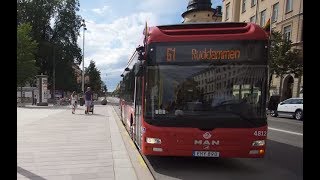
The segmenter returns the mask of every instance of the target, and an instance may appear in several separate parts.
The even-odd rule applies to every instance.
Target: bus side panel
[[[129,121],[131,121],[131,117],[133,117],[134,108],[133,107],[132,103],[128,103],[128,102],[122,100],[121,106],[122,112],[121,110],[122,114],[121,115],[123,119],[122,119],[124,124],[127,131],[130,132],[130,125],[132,125],[132,122]]]

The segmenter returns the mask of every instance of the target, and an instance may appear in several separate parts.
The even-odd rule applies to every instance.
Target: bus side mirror
[[[144,48],[145,50],[144,46],[138,46],[136,49],[136,51],[140,52],[144,52]]]
[[[138,60],[143,61],[141,60],[145,60],[145,47],[143,46],[138,46],[136,49],[136,50],[138,53]]]
[[[145,60],[145,53],[143,52],[138,52],[138,60],[143,61],[141,60]]]

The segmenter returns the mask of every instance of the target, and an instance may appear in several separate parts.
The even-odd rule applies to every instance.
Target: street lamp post
[[[83,29],[83,54],[82,69],[82,91],[84,94],[84,80],[85,82],[84,77],[84,72],[85,74],[84,69],[84,52],[85,38],[85,30],[87,30],[84,18],[82,21],[83,21],[83,25],[82,23]]]
[[[107,95],[108,91],[106,89],[108,88],[104,89],[105,91],[105,95],[107,99]],[[106,72],[106,81],[108,80],[108,76],[107,78],[108,74]],[[105,84],[105,87],[107,87],[107,84]],[[103,86],[103,88],[104,88],[104,87]]]
[[[53,90],[52,97],[54,103],[55,101],[55,47],[53,44],[53,88],[52,86]]]

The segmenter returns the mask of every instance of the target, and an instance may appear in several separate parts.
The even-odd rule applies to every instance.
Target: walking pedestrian
[[[77,95],[75,91],[73,91],[72,95],[71,93],[71,98],[69,99],[71,99],[72,113],[73,114],[75,114],[75,111],[77,107]]]
[[[34,94],[34,105],[37,105],[37,96],[38,95]]]
[[[34,91],[32,91],[32,105],[35,105],[35,96],[34,98],[35,94],[34,96]]]
[[[90,110],[92,104],[93,98],[93,94],[90,87],[87,87],[87,90],[84,95],[85,103],[86,107],[85,114],[87,114],[91,111]]]

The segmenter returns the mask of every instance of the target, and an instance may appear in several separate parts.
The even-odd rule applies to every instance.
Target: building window
[[[255,23],[256,21],[256,16],[252,16],[250,19],[250,22]]]
[[[286,0],[286,13],[291,12],[293,7],[292,6],[292,0]]]
[[[251,0],[251,7],[255,6],[257,2],[257,0]]]
[[[260,21],[260,26],[264,27],[263,26],[265,25],[266,15],[266,10],[263,10],[260,14],[260,18],[261,16]]]
[[[272,20],[272,22],[276,22],[278,18],[278,15],[279,3],[277,3],[273,5]]]
[[[242,0],[242,13],[246,11],[246,0]]]
[[[287,25],[289,26],[285,26],[283,32],[284,32],[283,35],[286,40],[291,40],[291,34],[292,32],[291,25]]]
[[[229,18],[229,8],[230,4],[229,2],[226,6],[226,20],[230,19]]]

